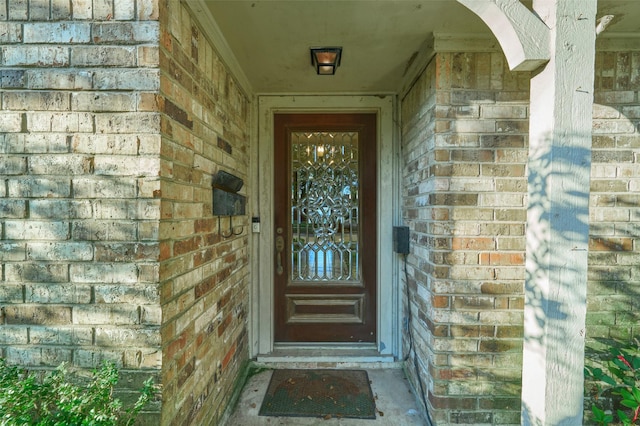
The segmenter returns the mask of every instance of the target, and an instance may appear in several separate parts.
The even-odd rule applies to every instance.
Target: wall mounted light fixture
[[[311,63],[316,69],[317,75],[334,75],[337,67],[339,66],[341,61],[342,47],[320,47],[318,48],[310,48],[311,59]]]

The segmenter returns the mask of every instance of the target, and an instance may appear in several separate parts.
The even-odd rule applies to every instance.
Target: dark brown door
[[[274,123],[275,151],[275,210],[274,249],[276,342],[376,342],[376,244],[376,114],[276,114]]]

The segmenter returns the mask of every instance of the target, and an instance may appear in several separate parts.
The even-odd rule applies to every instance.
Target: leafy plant
[[[606,425],[613,423],[616,419],[624,425],[634,425],[640,420],[640,345],[636,340],[635,345],[628,345],[621,347],[609,347],[609,354],[605,363],[605,369],[588,367],[585,368],[585,377],[593,381],[592,395],[594,400],[592,407],[593,419],[597,424]],[[614,404],[614,410],[605,410],[603,406],[607,397],[612,398]]]
[[[54,370],[41,377],[20,367],[7,365],[4,359],[0,358],[0,425],[4,426],[23,425],[27,424],[41,426],[84,425],[106,426],[121,425],[132,425],[141,409],[151,400],[155,393],[155,389],[152,377],[145,381],[144,386],[138,399],[132,407],[124,409],[121,401],[113,396],[113,389],[118,381],[118,372],[113,363],[104,362],[100,369],[93,370],[91,379],[84,386],[77,380],[73,383],[64,363]]]

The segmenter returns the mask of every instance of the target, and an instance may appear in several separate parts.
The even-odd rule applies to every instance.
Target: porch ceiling
[[[489,31],[479,18],[454,0],[217,0],[202,0],[213,18],[255,93],[395,93],[400,89],[405,72],[412,59],[435,33],[490,35]],[[598,17],[608,14],[616,15],[606,32],[640,33],[640,0],[600,0]],[[310,64],[309,48],[313,46],[342,46],[344,50],[341,65],[334,76],[317,76]],[[525,4],[530,5],[531,0],[524,0]]]

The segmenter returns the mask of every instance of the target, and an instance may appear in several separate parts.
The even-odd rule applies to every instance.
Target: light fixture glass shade
[[[335,74],[336,68],[340,65],[342,49],[341,47],[325,47],[321,48],[310,48],[311,58],[311,63],[316,69],[317,75],[331,75]]]

